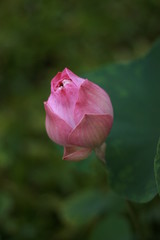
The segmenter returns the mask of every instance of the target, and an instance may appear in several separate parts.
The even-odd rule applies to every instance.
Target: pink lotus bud
[[[81,78],[74,74],[69,69],[65,68],[62,72],[60,72],[52,79],[51,84],[51,93],[49,97],[47,102],[44,102],[44,106],[46,111],[46,129],[49,137],[55,142],[60,145],[64,146],[64,154],[63,159],[68,160],[80,160],[86,158],[90,154],[93,149],[100,147],[105,140],[109,133],[112,126],[113,118],[113,112],[112,105],[110,99],[108,95],[102,88],[86,79]]]

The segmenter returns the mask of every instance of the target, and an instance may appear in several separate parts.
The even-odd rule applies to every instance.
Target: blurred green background
[[[149,50],[153,43],[160,35],[160,0],[137,0],[133,1],[127,0],[78,1],[46,0],[33,1],[29,0],[0,0],[0,7],[0,239],[15,240],[43,239],[54,240],[87,239],[92,240],[97,239],[102,240],[107,239],[111,240],[148,239],[160,239],[160,204],[158,198],[147,204],[135,204],[127,203],[122,199],[112,193],[106,188],[107,182],[106,172],[102,165],[92,156],[87,160],[77,163],[66,162],[61,160],[62,154],[59,150],[63,150],[50,141],[46,133],[44,124],[45,118],[43,103],[48,97],[50,92],[50,80],[57,72],[67,67],[78,75],[82,76],[106,63],[127,61],[142,56]]]

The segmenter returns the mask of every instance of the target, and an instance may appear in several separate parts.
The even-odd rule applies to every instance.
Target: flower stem
[[[128,212],[130,219],[133,225],[133,227],[139,240],[145,240],[147,239],[146,232],[145,232],[143,223],[140,221],[139,214],[138,214],[136,209],[134,205],[135,204],[128,200],[125,202],[127,202]]]
[[[95,153],[98,159],[104,164],[106,164],[106,160],[105,156],[106,150],[106,143],[104,142],[105,143],[101,143],[103,144],[99,147],[95,149]]]

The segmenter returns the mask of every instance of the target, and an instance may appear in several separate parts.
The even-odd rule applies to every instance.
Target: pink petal
[[[51,80],[51,92],[54,92],[54,90],[57,84],[61,79],[61,72],[58,72],[55,77]]]
[[[69,125],[73,128],[75,127],[74,114],[75,105],[77,101],[78,95],[78,89],[76,85],[71,81],[63,87],[61,87],[57,88],[57,90],[51,93],[49,97],[47,102],[50,107],[54,113],[62,119]]]
[[[84,81],[84,79],[79,77],[79,76],[76,75],[71,71],[67,68],[65,68],[62,72],[58,72],[56,76],[52,79],[51,84],[51,90],[53,93],[56,86],[59,81],[64,79],[68,79],[72,80],[77,87],[79,87]]]
[[[113,111],[111,102],[109,97],[107,93],[101,88],[97,85],[87,80],[85,80],[82,85],[81,85],[79,90],[79,94],[75,108],[74,115],[75,123],[78,124],[79,122],[85,114],[108,114],[112,116],[113,116]]]
[[[56,142],[58,144],[63,145],[63,146],[68,144],[68,137],[72,129],[67,123],[54,113],[50,107],[47,102],[44,102],[44,105],[46,113],[46,128],[48,135],[52,141]]]
[[[78,125],[74,128],[69,137],[69,143],[72,145],[74,145],[89,148],[94,148],[100,146],[105,140],[109,133],[112,126],[113,118],[111,115],[88,115],[86,113]]]
[[[80,87],[81,85],[85,80],[86,79],[81,78],[75,74],[67,68],[64,69],[64,70],[69,77],[74,83],[74,85],[75,83],[77,87]]]
[[[69,146],[71,147],[64,147],[64,152],[63,159],[66,160],[78,161],[84,159],[88,157],[92,150],[88,148],[82,148],[74,146]]]
[[[53,93],[58,82],[64,79],[70,79],[70,78],[67,72],[67,68],[65,68],[62,72],[58,72],[55,77],[51,80],[51,90]]]

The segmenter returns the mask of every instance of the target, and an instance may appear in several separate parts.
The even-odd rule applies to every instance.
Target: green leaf
[[[158,190],[159,196],[160,194],[160,137],[158,143],[157,147],[157,151],[155,159],[154,168],[155,166],[155,174],[156,182]]]
[[[160,97],[160,40],[153,47],[147,56],[137,60],[124,64],[113,64],[98,70],[87,75],[88,79],[94,81],[105,89],[109,93],[114,109],[114,122],[112,130],[107,142],[107,149],[106,154],[107,166],[109,170],[109,175],[111,186],[117,193],[126,198],[138,202],[146,202],[152,199],[157,193],[154,171],[154,157],[157,140],[159,135],[160,113],[159,109]]]
[[[103,240],[109,239],[110,240],[117,240],[115,239],[122,240],[129,240],[133,239],[132,236],[131,230],[129,224],[125,218],[121,216],[112,215],[108,217],[107,217],[97,224],[95,228],[91,234],[91,238],[90,236],[89,240],[96,240],[98,239]]]
[[[124,200],[116,196],[112,193],[108,193],[101,191],[103,190],[90,189],[86,189],[74,195],[67,199],[65,199],[63,205],[62,203],[61,212],[62,217],[64,220],[72,225],[81,225],[86,224],[106,211],[109,212],[120,212],[124,210],[126,205],[125,204]]]

